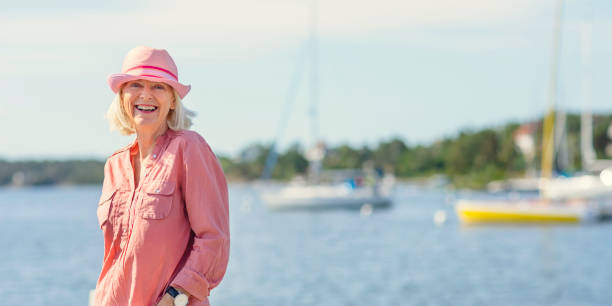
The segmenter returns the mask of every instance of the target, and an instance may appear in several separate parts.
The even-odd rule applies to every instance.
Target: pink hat
[[[190,90],[191,86],[182,84],[178,82],[178,74],[177,67],[167,51],[163,49],[155,49],[148,47],[136,47],[128,52],[123,63],[121,73],[109,75],[108,82],[113,92],[117,93],[123,83],[138,79],[143,79],[155,82],[163,82],[173,87],[182,99]]]

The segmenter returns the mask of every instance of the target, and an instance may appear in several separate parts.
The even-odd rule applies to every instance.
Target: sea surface
[[[230,189],[231,233],[231,257],[226,277],[210,298],[212,305],[518,305],[612,305],[612,223],[536,226],[463,226],[457,221],[452,205],[457,198],[467,197],[476,198],[489,195],[424,188],[406,184],[397,186],[392,207],[363,215],[357,210],[313,212],[269,212],[259,198],[259,191],[279,186],[232,184]],[[103,243],[96,215],[100,186],[70,187],[0,188],[0,305],[87,305],[88,293],[95,285],[102,261]],[[449,219],[444,225],[434,225],[433,214],[440,210],[447,211]]]

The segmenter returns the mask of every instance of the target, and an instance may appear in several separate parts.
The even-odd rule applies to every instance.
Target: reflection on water
[[[319,212],[269,212],[261,202],[257,193],[266,186],[231,185],[230,195],[232,240],[230,265],[224,282],[212,292],[211,302],[215,305],[573,305],[609,305],[612,297],[609,287],[612,282],[612,223],[568,226],[460,226],[451,205],[457,195],[437,190],[425,190],[405,185],[397,186],[394,206],[389,209],[364,212],[347,210]],[[0,189],[0,245],[0,293],[4,305],[22,305],[25,297],[30,305],[82,305],[86,303],[88,290],[94,287],[100,267],[103,246],[95,212],[99,193],[99,186],[66,188],[56,187],[21,189]],[[445,222],[434,221],[441,218],[444,211]]]

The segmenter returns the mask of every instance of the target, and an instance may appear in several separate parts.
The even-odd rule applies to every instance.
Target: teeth
[[[157,107],[152,106],[136,105],[136,108],[143,111],[152,111],[157,109]]]

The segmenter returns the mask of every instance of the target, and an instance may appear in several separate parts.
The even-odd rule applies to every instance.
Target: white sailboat
[[[288,185],[277,190],[260,192],[265,205],[270,209],[277,210],[302,209],[359,209],[370,211],[374,208],[387,207],[391,205],[391,195],[395,181],[394,175],[384,174],[370,166],[363,169],[343,170],[322,170],[322,165],[326,152],[325,144],[318,139],[317,105],[318,95],[317,54],[317,41],[316,37],[317,25],[317,0],[313,0],[311,10],[311,26],[310,49],[311,53],[310,70],[310,100],[311,108],[310,113],[311,119],[312,137],[315,141],[313,147],[305,154],[309,164],[307,179],[297,178]],[[273,144],[271,152],[267,159],[264,171],[264,179],[269,179],[276,160],[275,144]],[[290,92],[295,92],[300,78],[295,76]],[[291,94],[285,105],[291,106],[295,97]],[[282,117],[279,131],[286,125]]]
[[[583,170],[597,174],[586,174],[569,177],[561,177],[542,181],[540,188],[542,197],[549,199],[574,199],[578,198],[595,199],[612,197],[612,184],[606,179],[604,170],[612,166],[612,160],[607,160],[597,159],[593,144],[591,101],[591,34],[592,30],[590,24],[584,24],[582,31],[582,50],[581,54],[583,69],[583,74],[581,80],[581,88],[583,103],[583,110],[581,116],[581,153]]]

